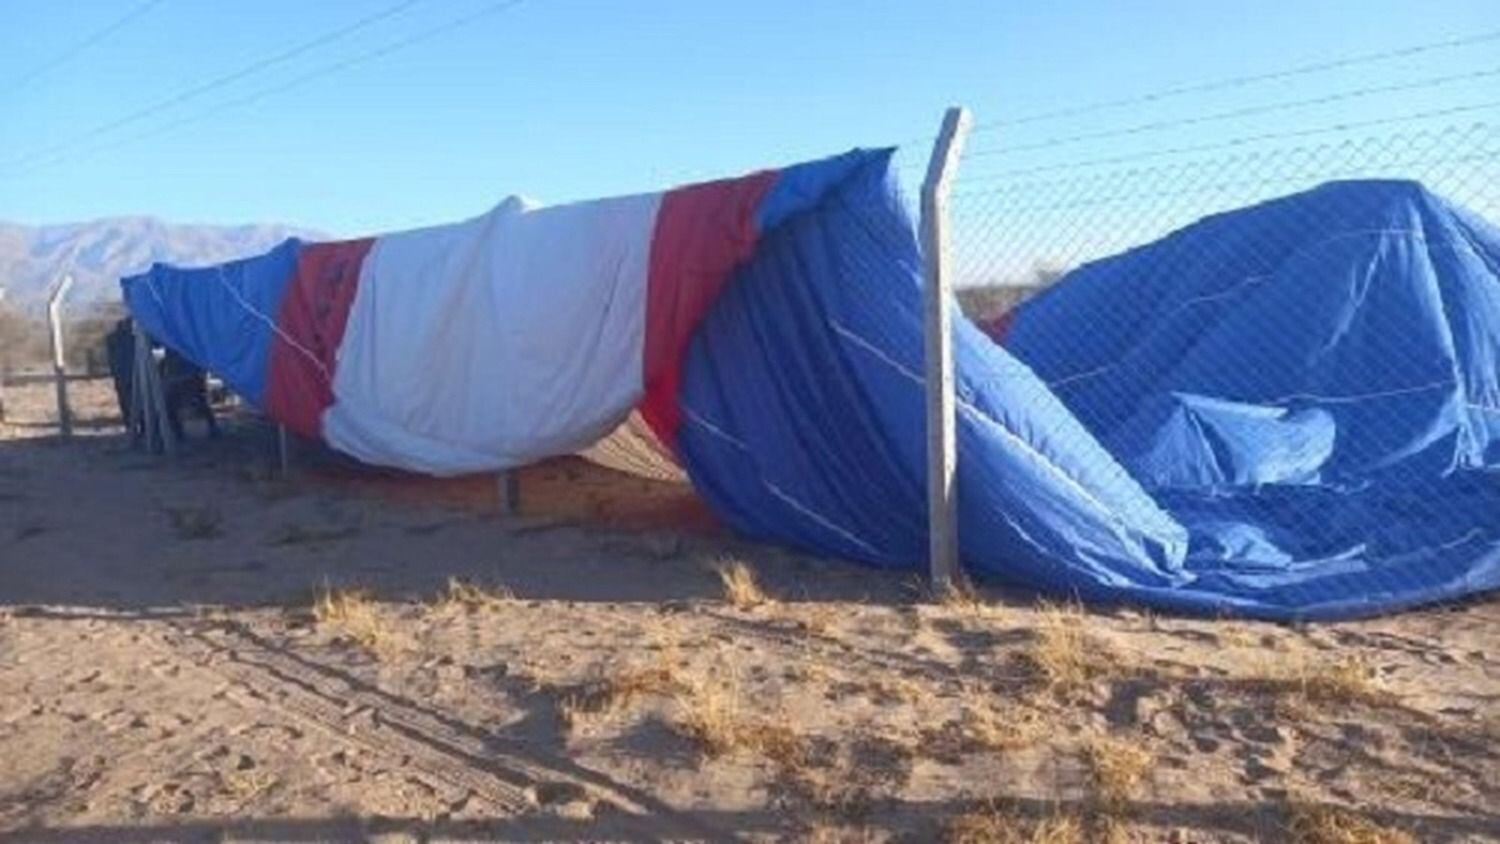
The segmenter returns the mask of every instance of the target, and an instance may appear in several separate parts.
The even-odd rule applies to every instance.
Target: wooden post
[[[170,425],[163,381],[161,375],[161,368],[153,352],[148,345],[147,396],[156,423],[155,428],[164,454],[173,455],[176,450],[176,438]]]
[[[165,396],[159,368],[153,352],[151,339],[136,322],[134,326],[135,346],[135,368],[132,380],[132,419],[141,421],[146,448],[153,452],[159,447],[165,454],[174,454],[176,450],[176,440],[169,423]]]
[[[138,323],[132,320],[133,348],[131,378],[131,391],[127,423],[129,436],[133,445],[138,444],[147,451],[152,451],[151,423],[146,396],[146,369],[149,364],[150,349],[148,338]]]
[[[62,321],[62,311],[64,301],[73,284],[73,276],[68,274],[63,276],[55,286],[49,298],[48,311],[53,369],[60,432],[63,437],[70,437],[73,432],[72,418],[67,395],[65,344]]]
[[[5,405],[5,382],[8,374],[9,364],[9,354],[0,354],[0,423],[4,423],[6,414]],[[0,306],[4,303],[7,288],[0,286]],[[0,312],[0,317],[3,317],[3,312]]]
[[[500,511],[504,516],[514,516],[519,514],[520,508],[519,474],[515,469],[505,469],[500,471],[497,477],[498,496]]]
[[[951,307],[952,281],[949,275],[946,208],[948,193],[971,122],[970,113],[963,107],[948,108],[935,143],[921,191],[921,236],[925,273],[925,365],[929,523],[929,561],[931,585],[935,592],[948,592],[960,583],[956,505],[956,419]]]

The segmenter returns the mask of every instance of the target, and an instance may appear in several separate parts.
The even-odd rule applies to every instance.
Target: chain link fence
[[[1455,571],[1493,550],[1500,528],[1500,498],[1492,467],[1500,463],[1500,130],[1496,103],[1460,99],[1403,116],[1280,125],[1273,131],[1204,134],[1202,124],[1281,110],[1277,106],[1213,110],[1172,120],[1060,133],[1010,145],[982,144],[965,158],[947,212],[953,240],[948,258],[964,310],[979,327],[1038,376],[1035,401],[1060,400],[1151,499],[1192,528],[1189,569],[1218,560],[1233,577],[1287,578],[1300,566],[1349,564],[1351,576],[1374,577],[1367,590],[1406,588],[1378,577],[1418,558]],[[1298,108],[1393,91],[1479,83],[1500,72],[1489,68],[1287,102]],[[1081,436],[1061,429],[1039,438]]]
[[[949,210],[955,231],[952,256],[967,311],[980,322],[990,321],[1080,266],[1154,242],[1201,219],[1343,180],[1397,180],[1418,183],[1430,192],[1487,220],[1500,219],[1500,126],[1485,121],[1316,143],[1266,147],[1214,156],[1180,155],[1180,159],[1135,166],[1080,166],[1070,172],[1067,168],[1021,169],[960,180]]]

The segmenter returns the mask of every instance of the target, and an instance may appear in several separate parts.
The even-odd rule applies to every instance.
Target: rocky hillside
[[[64,271],[71,271],[76,279],[70,311],[119,298],[118,278],[144,270],[154,262],[196,265],[216,263],[263,252],[291,235],[309,239],[325,239],[320,233],[283,225],[216,226],[171,224],[151,217],[118,217],[73,224],[30,226],[0,222],[0,287],[6,288],[5,304],[30,314],[41,314],[50,287]]]

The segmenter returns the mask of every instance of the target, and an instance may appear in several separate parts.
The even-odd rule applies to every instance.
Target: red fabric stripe
[[[332,384],[337,355],[357,288],[362,262],[375,240],[364,240],[311,244],[300,250],[293,278],[282,298],[277,319],[278,330],[270,351],[270,373],[266,403],[270,416],[302,436],[315,437],[320,434],[322,413],[333,401]]]
[[[737,266],[752,254],[759,234],[755,220],[758,207],[777,177],[776,171],[767,171],[740,178],[693,185],[666,193],[658,210],[650,250],[644,360],[645,395],[639,409],[661,442],[673,447],[680,420],[678,395],[683,359],[692,335]]]
[[[1017,308],[1013,307],[995,317],[978,322],[978,327],[997,344],[1003,344],[1006,336],[1015,318]]]

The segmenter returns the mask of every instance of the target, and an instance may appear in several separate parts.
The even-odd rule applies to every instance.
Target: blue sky
[[[1257,3],[1175,0],[1016,2],[903,2],[527,0],[418,43],[302,82],[298,80],[494,4],[492,0],[423,0],[346,36],[106,132],[98,128],[393,5],[395,0],[217,2],[213,0],[162,0],[99,42],[71,53],[78,43],[141,4],[138,0],[0,0],[0,219],[39,224],[138,212],[191,222],[289,222],[347,235],[446,221],[478,213],[511,192],[551,202],[646,189],[869,145],[909,142],[899,162],[915,168],[946,104],[966,103],[981,124],[964,171],[977,184],[1002,184],[1012,170],[1342,122],[1353,122],[1500,100],[1500,76],[1483,76],[1370,95],[1349,93],[1500,68],[1500,40],[1293,78],[1021,125],[987,125],[1061,108],[1500,29],[1495,0],[1267,0]],[[1343,97],[1328,103],[1091,140],[1077,135],[1321,97]],[[1492,110],[1450,118],[1463,123],[1500,117]],[[243,106],[223,105],[284,86]]]

